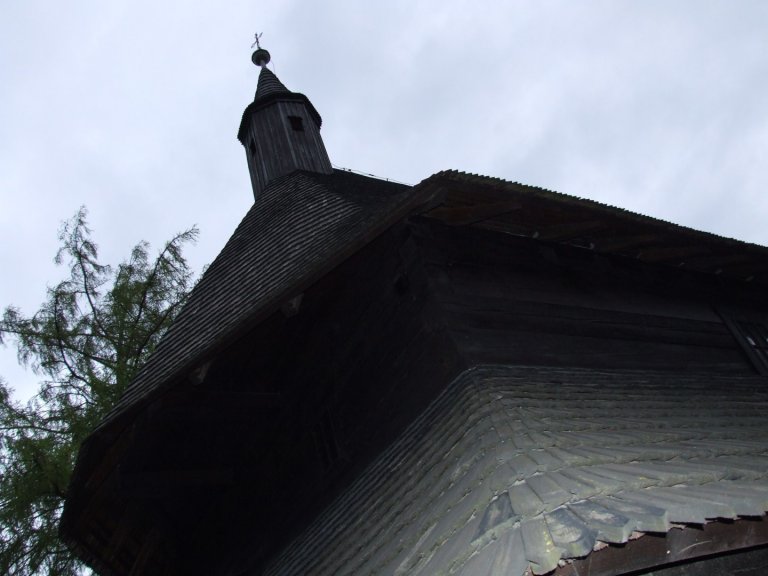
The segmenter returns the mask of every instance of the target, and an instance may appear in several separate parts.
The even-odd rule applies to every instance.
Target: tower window
[[[303,119],[298,116],[288,116],[291,126],[294,131],[302,132],[304,131],[303,124]]]

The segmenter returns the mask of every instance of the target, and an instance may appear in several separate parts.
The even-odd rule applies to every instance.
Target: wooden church
[[[261,69],[254,101],[245,110],[237,137],[244,146],[256,201],[196,287],[183,311],[121,401],[81,447],[60,530],[69,546],[101,575],[365,575],[556,576],[768,574],[768,249],[698,231],[587,200],[494,178],[445,170],[413,187],[333,169],[320,136],[321,117],[306,96],[289,91],[267,67],[269,53],[259,48],[252,59]]]

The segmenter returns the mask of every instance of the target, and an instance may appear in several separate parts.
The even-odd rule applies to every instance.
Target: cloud
[[[61,276],[50,262],[55,250],[57,224],[86,203],[105,261],[119,261],[140,238],[158,245],[174,232],[198,223],[202,241],[190,254],[197,269],[214,257],[252,201],[243,151],[235,137],[242,110],[253,97],[258,73],[249,60],[253,32],[264,32],[263,45],[272,52],[274,70],[289,88],[307,94],[324,118],[323,135],[333,163],[414,184],[440,169],[455,168],[515,180],[636,210],[679,223],[764,244],[768,243],[766,145],[768,141],[768,69],[765,30],[768,26],[768,3],[724,1],[514,1],[483,4],[463,0],[370,2],[293,0],[269,5],[242,0],[151,3],[147,0],[51,3],[33,0],[7,5],[0,27],[0,208],[0,267],[6,280],[0,283],[0,305],[14,303],[31,313],[42,300],[45,286]],[[1,360],[0,373],[10,380],[7,360]]]

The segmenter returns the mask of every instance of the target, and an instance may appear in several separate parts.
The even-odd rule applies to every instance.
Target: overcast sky
[[[31,315],[45,298],[45,289],[66,273],[53,265],[59,224],[86,204],[103,261],[117,264],[143,238],[158,247],[175,232],[198,224],[201,241],[187,252],[196,271],[214,258],[253,201],[244,154],[236,136],[242,110],[253,98],[258,70],[249,62],[254,31],[263,32],[262,45],[272,53],[272,69],[289,89],[307,94],[323,117],[322,134],[333,164],[413,184],[440,170],[455,169],[494,176],[589,198],[725,236],[768,245],[768,2],[761,0],[660,0],[352,1],[104,0],[99,2],[7,0],[0,16],[0,309],[12,303]],[[25,397],[38,379],[17,369],[12,346],[0,351],[0,374]]]

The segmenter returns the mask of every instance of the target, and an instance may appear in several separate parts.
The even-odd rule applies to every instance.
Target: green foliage
[[[69,268],[69,278],[48,289],[46,302],[32,317],[24,317],[17,308],[7,307],[0,322],[0,344],[9,338],[15,339],[19,360],[43,378],[38,392],[25,406],[13,400],[7,384],[0,379],[0,574],[71,575],[82,573],[80,564],[58,539],[58,523],[79,445],[116,402],[155,347],[187,297],[192,278],[181,249],[197,237],[197,228],[173,236],[156,258],[150,260],[148,243],[142,242],[133,249],[128,260],[114,268],[98,263],[97,247],[91,240],[84,207],[79,212],[62,226],[59,235],[62,244],[55,261]]]

